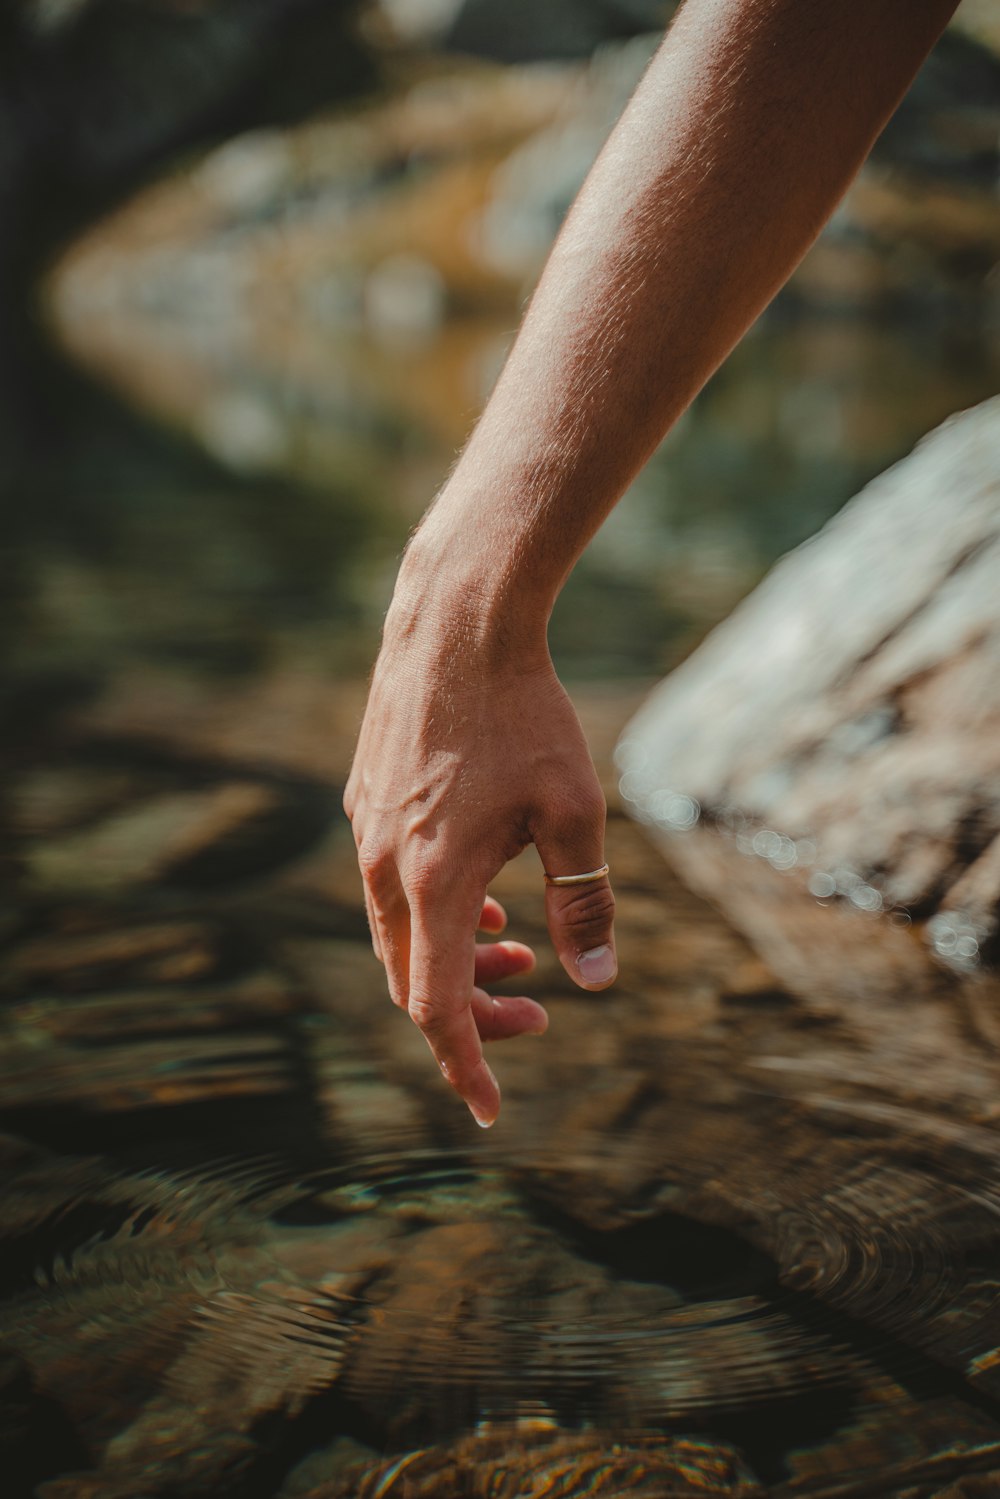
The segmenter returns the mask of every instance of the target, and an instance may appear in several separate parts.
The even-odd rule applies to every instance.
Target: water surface
[[[369,946],[350,836],[338,803],[398,549],[462,436],[457,391],[471,403],[509,336],[511,309],[454,312],[412,344],[293,319],[280,346],[175,339],[172,358],[146,324],[86,312],[70,341],[104,386],[38,350],[12,402],[3,487],[12,500],[1,559],[5,577],[5,898],[0,921],[4,1454],[10,1494],[497,1499],[575,1495],[972,1496],[1000,1492],[1000,1073],[995,979],[924,965],[917,991],[889,921],[804,904],[794,922],[813,980],[792,994],[717,911],[686,891],[616,801],[610,747],[648,681],[682,657],[784,549],[802,539],[938,418],[995,390],[1000,359],[991,327],[952,303],[864,317],[804,288],[762,322],[659,453],[576,573],[552,629],[555,655],[573,685],[611,802],[608,851],[620,901],[621,982],[600,997],[572,990],[545,945],[537,863],[530,851],[497,882],[515,934],[541,953],[530,990],[550,1007],[550,1034],[499,1050],[502,1121],[483,1136],[437,1077],[420,1036],[391,1006]],[[869,967],[863,994],[850,967],[859,946]]]

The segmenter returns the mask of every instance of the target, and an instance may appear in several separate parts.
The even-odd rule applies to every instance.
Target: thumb
[[[608,875],[595,880],[565,885],[545,884],[547,922],[553,943],[566,973],[581,987],[593,990],[606,988],[618,974],[613,931],[615,903]],[[605,806],[599,796],[592,808],[577,807],[570,816],[541,830],[535,839],[545,872],[550,876],[577,876],[598,870],[604,863],[604,838]]]

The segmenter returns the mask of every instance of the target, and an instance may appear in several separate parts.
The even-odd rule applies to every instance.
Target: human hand
[[[576,713],[557,678],[544,646],[507,658],[493,640],[478,640],[466,621],[409,621],[406,628],[393,628],[391,612],[343,802],[356,838],[374,949],[385,966],[391,998],[419,1025],[445,1077],[485,1128],[499,1113],[500,1089],[483,1056],[482,1043],[546,1029],[546,1011],[531,998],[489,997],[480,985],[534,967],[531,950],[512,941],[476,946],[475,930],[502,931],[505,913],[486,893],[488,884],[530,841],[536,844],[545,870],[554,875],[587,872],[603,865],[604,799]],[[544,888],[549,932],[565,970],[582,988],[597,990],[613,982],[616,971],[612,926],[614,900],[607,878],[584,885]]]

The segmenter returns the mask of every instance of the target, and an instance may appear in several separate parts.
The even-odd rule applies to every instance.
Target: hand
[[[531,950],[511,941],[476,947],[475,931],[502,931],[505,913],[485,892],[503,865],[533,841],[548,873],[583,873],[604,864],[605,803],[578,719],[543,647],[508,661],[490,640],[479,646],[466,624],[412,621],[406,629],[393,629],[391,611],[343,803],[354,829],[375,953],[385,965],[391,998],[419,1025],[445,1077],[484,1128],[494,1122],[500,1107],[499,1087],[483,1056],[482,1042],[544,1031],[548,1019],[543,1008],[530,998],[490,998],[480,985],[533,967]],[[607,879],[579,886],[545,887],[546,915],[554,946],[567,973],[584,989],[603,989],[617,974],[612,931],[614,899]]]

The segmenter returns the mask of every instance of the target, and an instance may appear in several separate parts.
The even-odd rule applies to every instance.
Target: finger
[[[394,862],[387,855],[373,860],[361,848],[359,858],[365,885],[366,902],[382,961],[385,965],[390,997],[401,1008],[406,1008],[409,992],[410,915],[408,903]]]
[[[535,956],[532,949],[523,944],[511,941],[490,944],[477,944],[475,951],[474,982],[480,986],[498,981],[518,974],[532,971],[536,965]]]
[[[542,1035],[548,1026],[548,1015],[541,1005],[527,997],[490,996],[477,987],[473,989],[472,1012],[480,1038],[484,1042],[498,1041],[526,1034]]]
[[[494,1123],[500,1108],[500,1089],[484,1058],[472,1008],[475,961],[474,924],[480,903],[465,911],[465,902],[440,900],[429,906],[414,907],[410,954],[410,1016],[420,1028],[446,1079],[465,1101],[477,1122],[484,1128]]]
[[[576,885],[544,887],[548,927],[561,963],[571,978],[584,989],[596,990],[606,988],[618,974],[613,928],[615,902],[608,877]],[[558,824],[546,827],[535,839],[545,872],[555,876],[585,873],[604,865],[604,804],[595,800],[592,805],[581,805]]]
[[[345,790],[343,801],[344,810],[348,817],[360,861],[360,851],[363,840],[362,832],[363,822],[363,798],[354,791],[353,774]],[[370,935],[375,956],[380,962],[384,962],[374,909],[364,870],[362,868],[362,883],[364,899]]]
[[[365,887],[364,892],[365,905],[368,923],[373,949],[376,957],[380,962],[384,961],[371,899]]]
[[[403,896],[401,903],[388,909],[376,906],[376,929],[383,962],[386,970],[389,992],[394,1004],[406,1010],[409,999],[409,978],[410,932],[409,911]]]
[[[488,895],[484,903],[478,925],[480,930],[493,934],[497,934],[503,931],[507,924],[506,912],[500,903]]]

